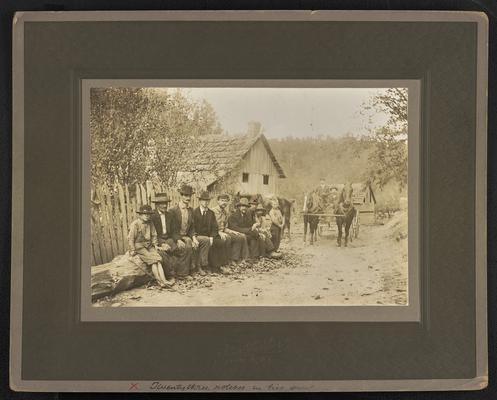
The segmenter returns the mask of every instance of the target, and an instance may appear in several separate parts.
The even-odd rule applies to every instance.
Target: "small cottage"
[[[192,153],[187,155],[186,169],[178,173],[178,182],[191,184],[199,190],[206,189],[213,195],[223,192],[233,194],[250,195],[257,194],[266,195],[277,194],[279,180],[286,177],[282,168],[278,162],[264,134],[247,134],[245,135],[210,135],[202,138],[197,149],[193,149]]]

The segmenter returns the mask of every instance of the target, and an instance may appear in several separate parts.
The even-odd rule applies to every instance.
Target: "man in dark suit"
[[[193,272],[192,261],[193,250],[197,248],[199,244],[194,230],[193,217],[193,211],[190,205],[191,198],[193,194],[193,190],[191,186],[187,185],[183,185],[179,190],[181,198],[177,206],[173,207],[169,212],[172,217],[171,226],[171,236],[177,247],[176,253],[178,262],[176,268],[176,277],[181,279]]]
[[[157,233],[158,241],[158,245],[157,249],[163,260],[162,265],[167,279],[174,282],[176,261],[174,254],[178,247],[172,237],[172,217],[167,210],[168,206],[171,201],[167,193],[157,193],[152,201],[155,204],[156,208],[155,212],[150,216]]]
[[[199,197],[199,201],[200,205],[193,212],[193,216],[195,236],[199,244],[194,258],[197,269],[201,275],[205,275],[205,270],[209,268],[209,251],[214,244],[215,239],[219,240],[218,227],[214,212],[208,207],[210,200],[210,196],[208,192],[204,190]]]
[[[248,210],[250,206],[247,198],[241,198],[236,205],[237,209],[228,219],[228,228],[234,231],[244,234],[247,240],[250,256],[252,258],[256,258],[260,256],[259,251],[259,242],[260,240],[259,235],[256,229],[256,221],[253,213]]]

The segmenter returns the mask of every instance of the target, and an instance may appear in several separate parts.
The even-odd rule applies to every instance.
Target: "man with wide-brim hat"
[[[152,201],[155,205],[154,213],[151,215],[151,219],[157,232],[158,242],[158,251],[161,256],[163,261],[162,264],[164,269],[165,275],[168,280],[174,281],[176,273],[174,268],[176,261],[174,258],[174,254],[178,247],[172,237],[172,223],[173,218],[167,210],[171,199],[167,193],[156,193]]]
[[[146,204],[140,206],[137,211],[138,217],[129,225],[128,241],[129,253],[132,257],[138,255],[142,262],[151,267],[153,275],[161,287],[169,286],[172,284],[166,279],[162,265],[162,258],[157,249],[158,243],[157,234],[154,226],[150,219],[150,217],[153,211],[150,205]]]
[[[231,235],[226,232],[229,213],[228,205],[231,197],[227,194],[219,194],[217,197],[217,204],[212,210],[216,218],[216,222],[218,226],[218,241],[220,241],[220,245],[218,249],[211,249],[209,256],[209,262],[214,269],[219,270],[224,273],[229,272],[223,268],[231,262],[231,253],[232,243]]]
[[[215,246],[217,251],[219,250],[218,227],[214,212],[209,208],[209,204],[211,197],[208,191],[202,191],[198,197],[199,205],[193,212],[193,218],[194,224],[195,238],[199,243],[198,247],[194,253],[194,260],[195,270],[201,275],[205,275],[206,271],[210,270],[209,261],[209,253]]]
[[[236,203],[237,210],[228,218],[228,229],[244,234],[249,248],[249,258],[255,258],[259,256],[259,247],[258,240],[259,236],[256,230],[255,221],[255,215],[249,211],[250,204],[247,198],[243,197]]]
[[[196,241],[193,220],[193,211],[190,205],[191,199],[194,192],[190,185],[183,185],[179,188],[180,198],[179,203],[168,212],[172,215],[171,230],[171,236],[177,246],[176,254],[178,262],[176,266],[176,277],[181,279],[186,277],[193,272],[192,260],[193,250],[198,247],[198,241]]]

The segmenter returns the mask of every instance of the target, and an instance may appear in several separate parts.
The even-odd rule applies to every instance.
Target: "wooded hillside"
[[[325,136],[319,136],[312,138],[299,138],[289,137],[282,139],[269,139],[271,147],[286,174],[287,178],[280,180],[280,195],[287,198],[297,199],[298,202],[302,201],[304,193],[317,187],[321,178],[325,179],[327,183],[364,182],[371,178],[371,173],[373,160],[371,156],[377,148],[376,138],[347,136],[336,138]],[[405,196],[405,187],[401,187],[398,181],[392,180],[381,188],[374,185],[378,209],[388,208],[393,210],[398,208],[400,196]]]
[[[299,197],[304,192],[316,187],[319,183],[320,178],[324,178],[329,183],[343,183],[347,180],[353,182],[365,182],[367,178],[369,157],[374,147],[374,142],[367,138],[358,138],[351,136],[336,138],[324,136],[309,138],[297,138],[289,137],[282,139],[273,139],[269,140],[271,147],[284,170],[288,178],[281,181],[280,190],[282,195],[293,198]]]

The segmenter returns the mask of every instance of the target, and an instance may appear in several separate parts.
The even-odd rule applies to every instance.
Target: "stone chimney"
[[[256,121],[250,121],[248,124],[248,129],[247,134],[255,136],[261,133],[261,129],[262,129],[261,123]]]

